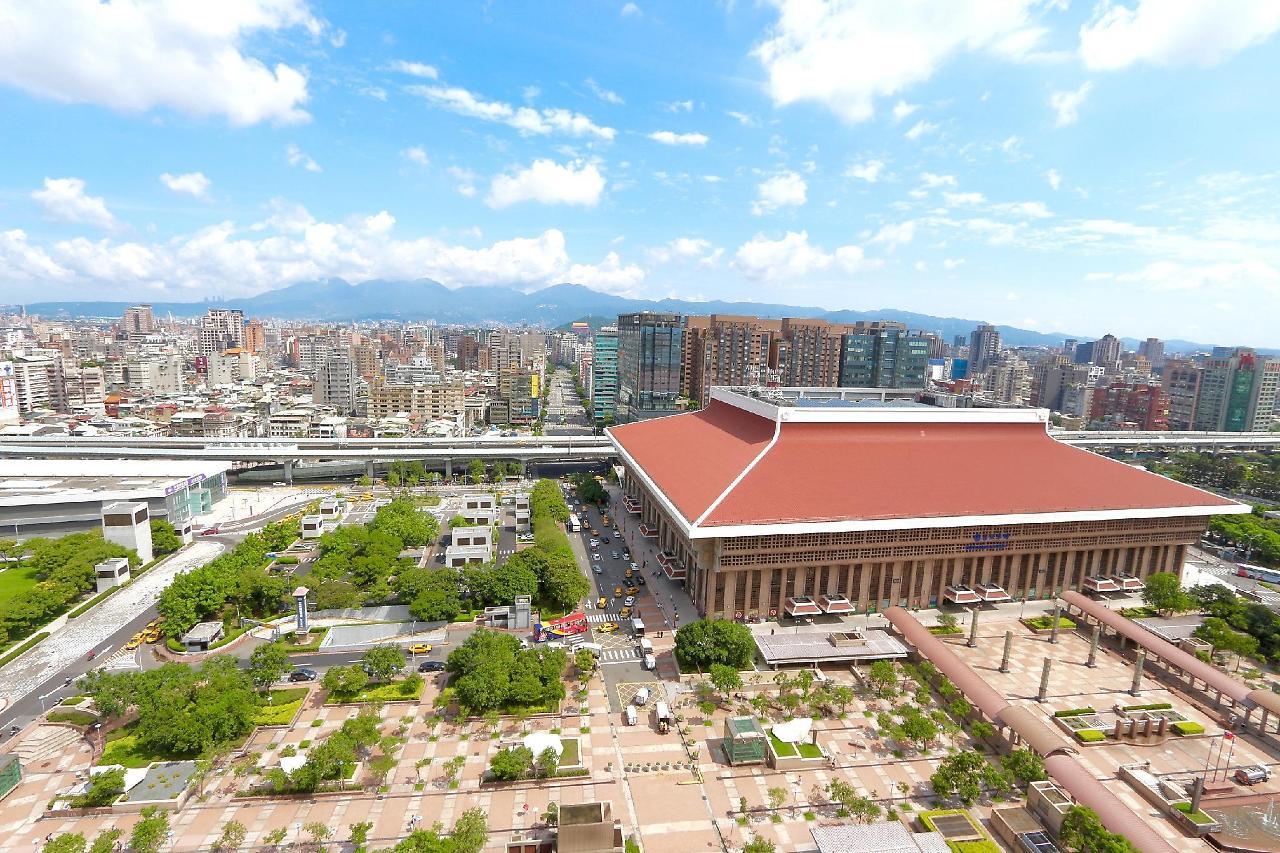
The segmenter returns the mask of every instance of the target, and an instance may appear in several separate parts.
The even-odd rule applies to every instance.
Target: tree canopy
[[[481,629],[474,632],[463,644],[452,651],[446,662],[446,669],[454,676],[451,685],[460,704],[469,711],[481,713],[488,710],[519,706],[533,707],[559,701],[565,697],[563,678],[567,664],[567,655],[564,650],[542,648],[522,649],[518,640],[510,635]]]
[[[675,650],[677,659],[682,668],[687,670],[708,671],[713,664],[724,664],[740,670],[749,667],[755,653],[755,644],[750,631],[746,626],[727,620],[706,619],[694,621],[677,630]]]
[[[1165,572],[1156,572],[1146,578],[1143,593],[1144,603],[1165,614],[1172,614],[1190,609],[1193,599],[1181,588],[1181,580],[1177,574]]]

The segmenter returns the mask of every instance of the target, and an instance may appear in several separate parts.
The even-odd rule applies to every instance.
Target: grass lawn
[[[339,699],[332,696],[326,697],[325,705],[377,702],[417,701],[421,696],[425,683],[412,692],[407,694],[401,689],[401,681],[367,686],[354,697],[349,699]]]
[[[140,746],[134,733],[136,724],[131,724],[108,733],[106,746],[98,762],[100,766],[119,765],[129,768],[143,768],[153,762],[191,759],[199,756],[169,754],[162,752],[153,752]]]
[[[37,583],[35,567],[13,565],[0,573],[0,607],[6,606],[13,597],[34,587]]]
[[[56,710],[48,714],[46,719],[50,722],[57,722],[68,723],[80,726],[86,726],[91,725],[96,722],[98,718],[94,715],[85,711],[77,710]]]
[[[286,651],[291,654],[302,653],[313,653],[318,651],[321,643],[327,635],[330,629],[327,627],[316,630],[312,630],[309,635],[310,641],[304,644],[299,644],[292,641],[293,634],[285,638],[284,642]]]
[[[821,752],[817,745],[810,743],[791,744],[778,740],[770,730],[769,737],[776,756],[784,758],[796,756],[797,749],[801,758],[821,758]]]
[[[580,762],[579,740],[575,738],[562,738],[563,751],[560,757],[560,766],[577,766]]]
[[[265,704],[260,708],[255,723],[260,726],[275,725],[286,725],[291,721],[301,707],[308,692],[308,688],[289,688],[270,691],[270,704]]]
[[[1026,625],[1031,628],[1037,630],[1045,630],[1053,628],[1053,618],[1051,615],[1034,617],[1023,620]],[[1072,620],[1065,617],[1058,617],[1058,628],[1070,630],[1076,628],[1076,623]]]

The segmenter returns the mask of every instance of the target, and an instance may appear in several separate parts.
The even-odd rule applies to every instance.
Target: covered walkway
[[[1267,690],[1252,689],[1221,670],[1161,638],[1137,623],[1079,592],[1066,591],[1059,596],[1067,605],[1068,613],[1076,612],[1087,621],[1103,626],[1104,634],[1108,628],[1123,642],[1131,641],[1146,651],[1148,664],[1154,663],[1162,665],[1168,677],[1176,683],[1183,683],[1193,690],[1202,685],[1206,694],[1213,697],[1215,707],[1220,707],[1225,699],[1231,709],[1239,709],[1242,724],[1246,729],[1253,728],[1260,734],[1267,734],[1271,717],[1275,716],[1276,724],[1269,733],[1280,733],[1280,695]],[[1256,721],[1252,718],[1255,710],[1260,712]]]
[[[1013,742],[1023,744],[1044,758],[1046,770],[1078,802],[1094,810],[1103,824],[1109,831],[1121,834],[1144,853],[1173,853],[1174,848],[1154,834],[1149,826],[1097,779],[1074,757],[1075,749],[1029,708],[1013,705],[953,652],[946,643],[931,633],[908,611],[900,607],[892,607],[884,611],[884,616],[920,654],[932,662],[965,696],[980,712],[1002,731],[1011,730]]]

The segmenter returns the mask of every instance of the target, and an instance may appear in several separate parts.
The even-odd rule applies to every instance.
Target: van
[[[650,696],[650,689],[647,687],[643,687],[638,690],[634,696],[634,704],[638,706],[643,706],[647,703]]]
[[[639,645],[642,654],[649,655],[653,654],[654,651],[652,641],[647,638],[641,638]]]
[[[634,705],[629,705],[625,708],[624,717],[626,725],[631,726],[637,725],[638,719],[636,710]]]
[[[652,654],[644,654],[643,663],[645,669],[652,671],[656,669],[656,657]]]
[[[603,648],[601,644],[590,642],[584,642],[573,645],[573,651],[577,651],[583,649],[590,651],[593,654],[598,657],[602,654]]]

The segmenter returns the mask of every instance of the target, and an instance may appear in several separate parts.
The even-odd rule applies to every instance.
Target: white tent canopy
[[[773,736],[784,743],[795,743],[808,742],[813,722],[812,718],[796,718],[792,720],[774,725],[772,729]]]
[[[560,737],[549,732],[536,731],[523,738],[523,745],[531,750],[535,757],[540,755],[548,748],[553,749],[557,756],[563,755],[564,748]]]

